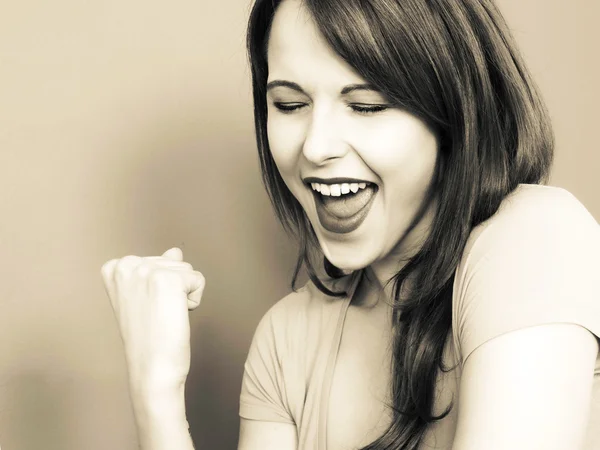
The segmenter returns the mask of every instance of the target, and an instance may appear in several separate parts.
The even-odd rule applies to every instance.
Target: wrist
[[[129,385],[132,396],[138,398],[171,396],[178,395],[185,390],[186,377],[177,376],[164,370],[133,370],[129,369],[128,376]]]
[[[141,448],[145,450],[161,450],[170,448],[193,449],[189,432],[189,424],[186,418],[184,385],[175,386],[151,386],[132,388],[131,395],[134,414],[139,436]],[[182,442],[173,448],[173,442]]]

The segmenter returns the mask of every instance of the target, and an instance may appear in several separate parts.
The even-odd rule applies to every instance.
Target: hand
[[[104,284],[117,320],[124,347],[130,379],[133,388],[144,390],[170,388],[184,385],[190,366],[190,330],[188,310],[193,310],[199,305],[206,280],[201,273],[194,270],[190,264],[183,261],[182,251],[178,248],[172,248],[159,257],[149,257],[127,256],[106,262],[101,269]]]

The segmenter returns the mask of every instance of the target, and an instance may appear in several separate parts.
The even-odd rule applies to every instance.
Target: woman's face
[[[353,270],[384,262],[388,256],[401,257],[423,236],[425,225],[421,224],[407,234],[408,229],[424,200],[433,177],[438,151],[437,138],[424,122],[403,110],[389,106],[386,98],[374,88],[368,86],[362,78],[326,44],[304,6],[297,0],[284,0],[276,11],[268,44],[268,140],[273,157],[284,181],[306,212],[326,257],[338,268]]]

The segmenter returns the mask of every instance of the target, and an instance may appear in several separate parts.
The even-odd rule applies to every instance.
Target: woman
[[[600,335],[599,228],[587,210],[566,190],[545,186],[554,149],[547,114],[500,15],[491,0],[257,0],[251,15],[248,38],[253,80],[256,131],[264,180],[277,214],[285,227],[299,238],[300,254],[296,275],[304,264],[312,280],[273,306],[258,325],[246,363],[240,402],[240,450],[344,449],[600,449],[600,368],[597,339]],[[189,324],[186,312],[199,304],[204,277],[183,260],[178,248],[157,257],[127,257],[105,263],[102,273],[122,332],[128,363],[134,409],[143,449],[193,449],[185,418],[183,387],[189,368]]]

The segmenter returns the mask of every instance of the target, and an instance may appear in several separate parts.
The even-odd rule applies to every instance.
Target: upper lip
[[[311,177],[307,177],[302,180],[308,184],[314,183],[325,184],[345,184],[358,183],[362,183],[375,184],[367,180],[352,178],[343,177],[327,178]]]

